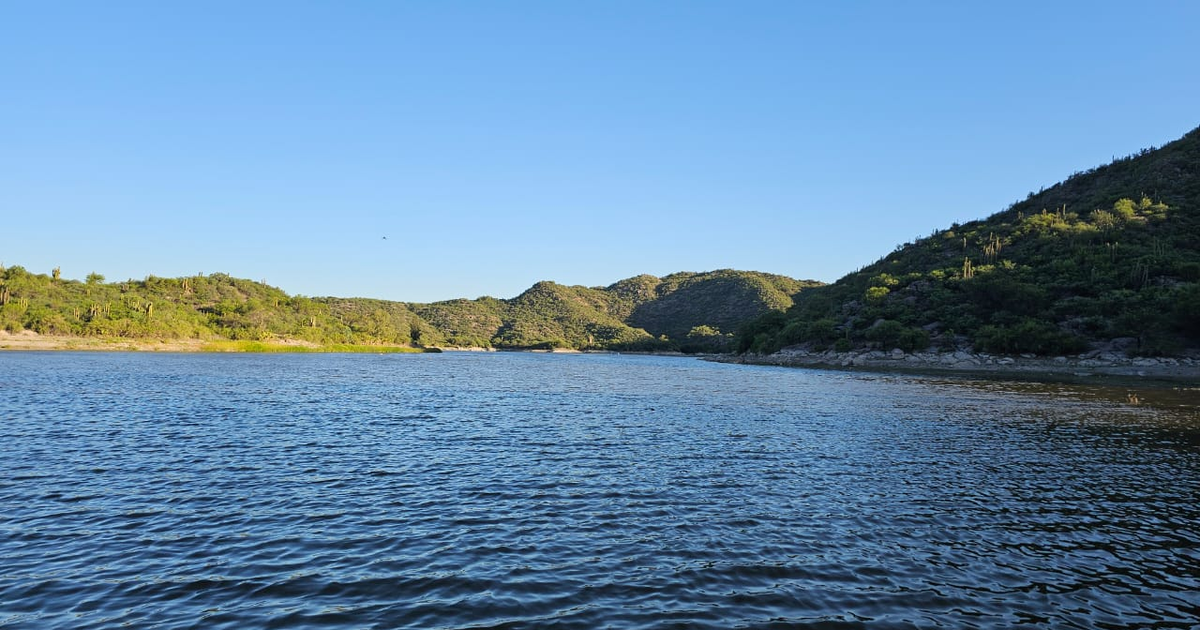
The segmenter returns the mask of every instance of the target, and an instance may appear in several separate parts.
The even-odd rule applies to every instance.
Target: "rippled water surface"
[[[0,626],[8,628],[328,628],[1013,627],[1194,627],[1200,617],[1200,428],[1196,391],[1144,392],[1137,407],[1119,390],[721,365],[688,359],[599,355],[470,354],[414,355],[211,355],[0,353]]]

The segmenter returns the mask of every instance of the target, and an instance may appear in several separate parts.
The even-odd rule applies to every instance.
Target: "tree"
[[[1127,198],[1122,198],[1113,204],[1113,213],[1118,217],[1124,220],[1132,219],[1135,215],[1135,205],[1133,201]]]
[[[875,303],[880,302],[891,292],[887,287],[879,287],[877,286],[868,288],[864,296],[867,301]]]

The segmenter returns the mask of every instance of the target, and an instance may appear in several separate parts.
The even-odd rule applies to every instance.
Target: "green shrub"
[[[975,344],[976,350],[1002,354],[1030,353],[1039,354],[1062,354],[1079,352],[1087,346],[1082,339],[1064,331],[1045,321],[1026,318],[1013,325],[1005,326],[982,326],[976,334]]]

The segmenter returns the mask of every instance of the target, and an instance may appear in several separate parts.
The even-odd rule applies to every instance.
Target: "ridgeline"
[[[732,351],[735,329],[769,311],[787,309],[800,291],[821,284],[762,273],[726,270],[703,273],[679,273],[660,278],[643,274],[605,287],[564,286],[553,282],[540,282],[513,299],[484,298],[421,304],[368,299],[292,296],[276,287],[219,273],[179,278],[156,277],[112,283],[92,272],[84,282],[63,278],[57,268],[48,276],[13,266],[0,269],[0,330],[13,334],[28,330],[42,335],[105,339],[150,340],[204,340],[214,348],[259,350],[278,342],[330,348],[436,347],[712,352]],[[239,345],[219,344],[226,341],[243,342]]]
[[[1060,357],[1086,353],[1131,357],[1200,357],[1200,128],[1175,141],[1075,175],[985,219],[936,230],[830,285],[764,273],[729,270],[627,278],[606,287],[568,286],[541,281],[513,299],[477,298],[422,304],[366,299],[292,296],[273,286],[220,274],[107,283],[95,272],[82,281],[32,273],[18,266],[0,268],[0,331],[98,339],[197,340],[251,344],[286,342],[328,348],[480,348],[772,353],[931,352]]]
[[[796,352],[846,352],[866,350],[915,352],[926,350],[1059,356],[1087,352],[1149,357],[1195,354],[1200,346],[1200,128],[1158,149],[1148,149],[1072,177],[985,219],[936,231],[829,285],[803,292],[789,309],[772,310],[739,331],[738,351],[769,355],[786,348]]]

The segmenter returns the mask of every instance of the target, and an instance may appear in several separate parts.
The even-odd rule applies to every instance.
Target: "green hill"
[[[410,304],[410,308],[444,336],[444,344],[453,347],[490,347],[493,339],[503,324],[502,314],[505,308],[504,302],[495,298],[486,297],[475,300],[460,299],[429,304]]]
[[[706,273],[676,273],[663,278],[653,286],[653,293],[644,299],[635,302],[629,317],[630,323],[655,335],[665,335],[671,338],[683,338],[696,327],[708,327],[717,331],[732,333],[740,325],[770,311],[784,311],[793,304],[793,296],[803,290],[820,284],[764,273],[719,270]],[[648,276],[639,276],[644,287]],[[608,289],[615,292],[617,284]]]
[[[1200,347],[1200,128],[1176,141],[1073,176],[985,219],[938,230],[827,286],[803,292],[789,310],[769,313],[740,330],[738,350],[767,353],[798,344],[810,349],[895,348],[914,351],[929,346],[1003,353],[1061,354],[1102,347],[1138,355],[1173,355]]]
[[[512,300],[484,298],[409,306],[445,336],[447,345],[507,348],[562,348],[643,350],[726,351],[732,349],[732,331],[765,312],[788,308],[797,292],[820,283],[755,272],[723,270],[701,273],[676,273],[661,279],[647,274],[623,280],[606,287],[565,286],[552,282],[540,282]]]
[[[815,283],[751,272],[721,271],[702,274],[674,274],[661,280],[652,276],[638,276],[601,289],[540,282],[513,299],[486,298],[420,304],[358,298],[312,298],[290,295],[275,287],[218,273],[180,278],[151,277],[110,284],[94,273],[83,282],[52,275],[34,274],[15,266],[0,269],[0,328],[15,332],[27,329],[43,334],[105,338],[235,340],[258,341],[289,339],[325,345],[342,344],[403,346],[659,350],[682,349],[690,351],[728,349],[732,338],[727,332],[768,310],[787,308],[796,292]]]
[[[575,286],[569,287],[550,282],[540,282],[512,300],[508,301],[505,321],[493,342],[500,347],[576,348],[616,348],[653,347],[653,339],[646,331],[635,329],[612,315],[614,297],[601,290]]]

